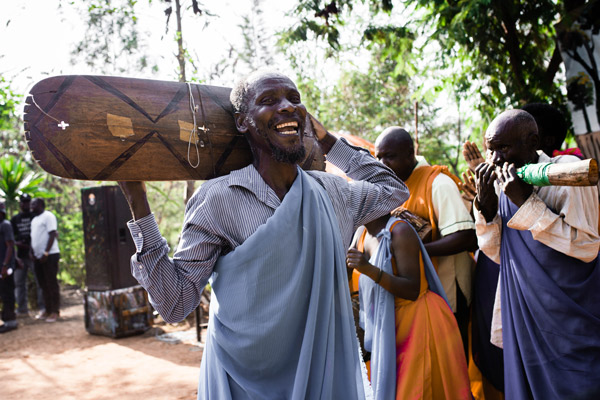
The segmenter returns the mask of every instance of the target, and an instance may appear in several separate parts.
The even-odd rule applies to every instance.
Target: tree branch
[[[545,78],[545,82],[549,85],[554,81],[554,78],[559,69],[560,65],[563,61],[562,57],[560,53],[559,45],[557,40],[555,40],[555,47],[550,61],[546,70]]]

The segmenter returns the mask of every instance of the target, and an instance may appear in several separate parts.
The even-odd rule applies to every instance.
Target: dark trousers
[[[60,299],[59,286],[57,278],[58,268],[58,264],[60,257],[60,253],[51,254],[47,257],[46,261],[42,263],[40,260],[35,260],[34,264],[35,273],[42,290],[46,310],[46,314],[59,313]]]
[[[16,320],[15,307],[15,296],[14,292],[15,288],[14,279],[14,273],[4,278],[0,278],[0,296],[2,300],[2,308],[1,319],[5,322]]]
[[[466,298],[460,289],[457,281],[456,286],[456,305],[457,311],[458,312],[454,313],[456,319],[463,343],[466,358],[468,359],[468,327],[470,315],[470,308],[467,302]]]

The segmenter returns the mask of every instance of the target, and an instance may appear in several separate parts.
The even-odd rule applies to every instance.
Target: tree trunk
[[[582,112],[583,114],[586,127],[586,133],[588,133],[592,132],[591,126],[587,112],[587,110],[584,103],[582,108]],[[600,122],[600,119],[599,120]]]
[[[177,25],[177,31],[176,33],[178,49],[177,58],[179,65],[179,82],[186,82],[185,53],[183,45],[182,23],[181,12],[181,7],[180,0],[175,0],[176,21]],[[193,194],[195,189],[195,181],[191,180],[186,181],[186,186],[184,200],[184,204],[188,204],[187,203]]]
[[[179,64],[179,82],[186,82],[185,59],[185,52],[183,46],[182,24],[181,15],[181,7],[180,0],[175,0],[176,10],[176,14],[177,30],[176,34],[177,38],[178,52],[177,57]]]

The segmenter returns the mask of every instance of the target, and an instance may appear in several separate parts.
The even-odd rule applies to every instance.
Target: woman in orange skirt
[[[360,322],[365,332],[364,347],[371,352],[370,379],[376,399],[471,399],[465,355],[458,327],[433,267],[418,236],[410,224],[396,217],[384,216],[357,230],[356,248],[348,250],[347,267],[359,272]]]

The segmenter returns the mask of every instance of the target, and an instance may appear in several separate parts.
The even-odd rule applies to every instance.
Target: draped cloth
[[[218,260],[211,278],[212,293],[207,341],[201,365],[198,399],[365,399],[365,391],[349,293],[345,262],[345,254],[336,216],[326,191],[313,179],[298,168],[298,176],[272,217],[242,244]]]
[[[396,398],[396,345],[395,300],[393,295],[365,275],[360,275],[359,282],[360,316],[360,323],[365,331],[364,342],[365,349],[371,352],[371,385],[373,389],[374,399],[379,400]],[[391,240],[391,228],[399,218],[391,217],[384,228],[377,236],[380,240],[376,251],[369,262],[390,275],[394,275],[392,263]],[[448,303],[444,290],[422,243],[419,238],[422,256],[425,266],[425,273],[430,290],[441,297]]]
[[[502,392],[504,388],[503,354],[502,349],[497,347],[490,342],[493,310],[499,274],[499,265],[493,261],[480,251],[478,255],[474,278],[474,285],[472,306],[471,349],[474,363],[478,368],[485,379],[490,382],[496,390]],[[469,365],[470,372],[473,366]]]
[[[504,351],[505,395],[507,399],[600,399],[600,267],[598,258],[591,262],[587,263],[559,252],[533,239],[531,232],[508,228],[507,223],[518,209],[502,192],[499,201],[500,215],[502,219],[501,264],[500,263],[502,320]]]

